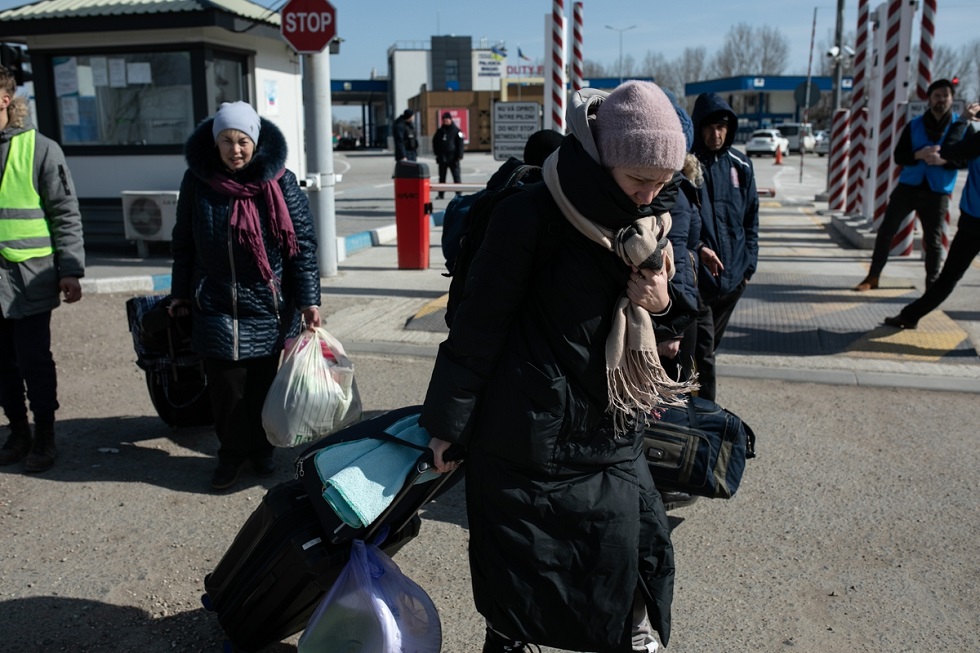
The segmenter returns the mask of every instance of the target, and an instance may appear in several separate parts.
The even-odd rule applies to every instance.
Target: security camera
[[[849,46],[845,45],[843,47],[844,54],[849,57],[853,57],[855,54],[855,50]]]
[[[840,54],[840,50],[837,46],[833,46],[826,52],[826,56],[830,58],[837,58]]]

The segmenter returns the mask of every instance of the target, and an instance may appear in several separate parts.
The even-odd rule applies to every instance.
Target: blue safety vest
[[[957,170],[948,170],[942,166],[928,165],[923,161],[919,161],[913,166],[904,166],[899,178],[899,183],[914,186],[920,186],[925,179],[933,192],[940,194],[949,194],[953,192],[957,176]],[[921,116],[912,120],[910,124],[911,139],[913,153],[924,147],[939,145],[943,142],[949,130],[950,125],[958,119],[958,114],[953,113],[950,121],[940,138],[936,141],[929,140],[924,125],[924,118]]]
[[[971,162],[968,168],[968,175],[966,183],[961,196],[960,208],[961,212],[968,214],[973,217],[980,219],[980,156]]]

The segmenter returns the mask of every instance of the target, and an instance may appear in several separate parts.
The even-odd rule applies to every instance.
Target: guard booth
[[[87,246],[131,248],[133,244],[169,241],[176,194],[186,167],[182,146],[197,124],[215,112],[221,102],[243,100],[253,105],[260,116],[274,122],[284,132],[290,150],[286,166],[303,179],[305,168],[300,61],[280,36],[279,14],[247,0],[211,0],[201,3],[124,1],[108,4],[94,0],[49,0],[0,11],[0,42],[25,45],[33,78],[18,90],[31,99],[39,131],[61,144],[78,191]]]

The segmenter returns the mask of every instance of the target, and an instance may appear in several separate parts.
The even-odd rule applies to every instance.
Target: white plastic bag
[[[353,395],[353,365],[347,357],[342,344],[322,327],[312,331],[306,330],[292,342],[285,352],[282,363],[265,399],[262,412],[262,422],[270,444],[281,447],[291,447],[319,439],[340,427],[350,407]]]
[[[401,572],[391,558],[376,546],[354,539],[352,545],[350,560],[311,618],[298,643],[298,653],[332,653],[337,652],[366,653],[439,653],[442,645],[441,621],[433,602],[424,590]]]

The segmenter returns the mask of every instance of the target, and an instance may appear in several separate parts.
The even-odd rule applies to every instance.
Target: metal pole
[[[835,112],[841,108],[841,89],[843,73],[842,61],[844,49],[843,38],[844,8],[845,0],[838,0],[837,5],[837,9],[835,33],[835,44],[838,54],[834,59],[834,74],[832,103]]]
[[[330,75],[329,50],[318,53],[303,55],[304,89],[308,96],[304,98],[306,133],[307,165],[309,202],[315,225],[318,244],[318,264],[320,277],[332,277],[337,275],[337,242],[335,216],[335,178],[333,165],[332,118],[330,96]]]
[[[637,26],[633,25],[623,28],[617,28],[606,24],[605,28],[619,32],[619,83],[622,84],[624,79],[623,70],[623,32],[633,29]]]

